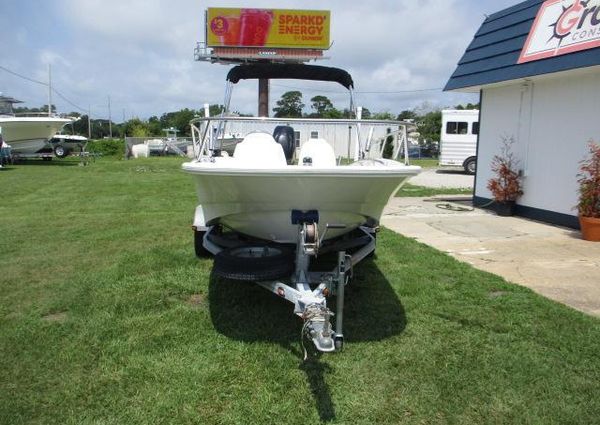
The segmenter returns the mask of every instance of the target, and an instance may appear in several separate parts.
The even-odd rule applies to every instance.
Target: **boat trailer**
[[[311,339],[318,351],[328,353],[342,350],[344,342],[343,325],[344,297],[345,287],[351,278],[353,267],[375,251],[376,245],[376,227],[363,226],[356,230],[357,237],[330,242],[324,242],[328,229],[342,229],[347,227],[342,224],[327,224],[323,236],[318,235],[318,211],[292,211],[292,223],[298,226],[298,235],[295,251],[294,271],[287,284],[278,279],[254,281],[259,285],[294,305],[294,313],[304,320],[301,337],[306,360],[307,352],[303,342],[305,337]],[[218,235],[218,225],[202,228],[195,228],[197,235],[201,235],[204,249],[217,257],[223,250],[232,250],[231,245]],[[262,256],[268,256],[277,249],[269,246],[251,243],[234,247],[236,255],[245,258],[250,262]],[[310,261],[318,255],[337,251],[337,265],[333,270],[326,272],[309,271]],[[335,314],[326,304],[329,296],[336,296]],[[331,317],[335,317],[335,329],[332,328]],[[215,266],[216,275],[221,275]],[[348,254],[348,249],[354,253]]]

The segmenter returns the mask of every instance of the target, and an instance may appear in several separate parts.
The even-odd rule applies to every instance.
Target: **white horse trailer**
[[[479,110],[442,110],[442,125],[440,143],[440,155],[439,166],[456,166],[463,167],[468,174],[474,174],[476,170],[476,160],[477,142],[479,131]]]

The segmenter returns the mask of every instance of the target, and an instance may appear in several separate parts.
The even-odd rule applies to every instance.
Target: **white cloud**
[[[0,51],[5,66],[12,66],[16,71],[45,80],[47,76],[47,63],[53,63],[53,79],[57,88],[76,104],[87,108],[89,104],[96,115],[106,114],[106,97],[110,94],[115,110],[146,117],[186,107],[200,109],[203,103],[222,103],[225,77],[228,67],[193,61],[193,47],[203,38],[204,10],[209,4],[194,0],[60,0],[46,8],[56,16],[33,16],[26,6],[12,18],[14,33]],[[326,55],[332,58],[320,64],[345,68],[352,72],[358,92],[401,91],[440,87],[444,85],[486,13],[490,13],[513,4],[515,0],[409,0],[383,1],[331,0],[327,2],[312,0],[280,0],[274,4],[272,0],[253,0],[250,6],[331,10],[333,47]],[[436,92],[416,92],[388,94],[357,93],[358,100],[372,111],[400,111],[427,102],[443,106],[466,100],[475,101],[474,96]],[[243,82],[235,88],[233,108],[245,112],[256,113],[256,82]],[[43,103],[43,89],[0,74],[16,88],[11,94],[22,95],[36,105]],[[305,91],[305,103],[321,90],[340,108],[347,107],[347,96],[336,85],[318,84],[316,89]],[[288,87],[309,87],[308,83],[296,81],[277,81],[272,84],[271,106]],[[211,5],[222,7],[240,7],[240,0],[221,0]],[[56,99],[60,110],[71,110],[71,106]],[[0,89],[8,93],[8,87],[4,87],[0,78]]]

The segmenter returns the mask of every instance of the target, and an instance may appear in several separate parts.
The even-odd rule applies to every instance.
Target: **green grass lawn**
[[[384,230],[380,235],[377,257],[358,266],[347,294],[345,351],[303,362],[299,336],[302,322],[291,314],[291,305],[255,285],[221,281],[211,276],[211,261],[194,258],[190,226],[196,201],[191,178],[179,170],[181,159],[159,158],[125,161],[104,158],[83,168],[67,161],[31,162],[0,171],[0,424],[281,424],[592,424],[600,417],[600,321],[553,302],[495,276],[474,269],[424,245]]]
[[[415,185],[409,183],[405,183],[402,187],[396,194],[397,197],[428,197],[440,195],[473,195],[473,189],[465,188],[433,188]]]
[[[410,165],[421,166],[419,167],[426,168],[433,168],[438,167],[439,163],[439,160],[434,158],[420,159],[412,159],[411,157],[410,161]]]

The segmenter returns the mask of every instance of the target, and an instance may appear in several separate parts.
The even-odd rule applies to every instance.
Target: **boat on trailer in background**
[[[353,119],[337,120],[227,117],[233,85],[244,79],[295,79],[336,82],[348,89],[350,96],[350,110],[355,111],[352,93],[354,84],[350,75],[342,69],[310,65],[288,64],[237,65],[228,72],[225,104],[226,110],[221,117],[196,118],[191,122],[195,160],[182,165],[183,170],[194,177],[199,203],[194,217],[195,249],[198,256],[215,255],[213,272],[222,277],[255,282],[294,304],[294,312],[305,321],[303,332],[312,340],[319,351],[331,352],[342,348],[344,291],[351,268],[375,251],[376,233],[384,207],[406,180],[420,172],[420,167],[408,165],[407,136],[412,123]],[[348,130],[349,152],[354,153],[352,160],[336,156],[333,146],[322,138],[306,139],[296,146],[294,126],[307,123],[322,126],[343,126]],[[256,130],[244,135],[231,156],[225,152],[218,136],[230,134],[228,129],[240,123],[253,123]],[[327,253],[337,253],[337,266],[331,272],[315,272],[310,269],[311,259]],[[404,156],[403,162],[382,158],[385,145],[391,135],[394,140],[393,159]],[[327,307],[327,296],[336,295],[335,331],[329,319],[335,314]],[[383,123],[390,129],[379,136],[374,135],[374,128]]]
[[[48,146],[48,141],[66,125],[73,122],[73,119],[46,113],[37,113],[15,114],[13,110],[13,105],[22,102],[11,97],[0,96],[0,125],[2,132],[4,142],[11,146],[13,156],[19,157],[34,156],[39,155],[50,158],[52,157],[52,151],[48,154],[38,153]]]

